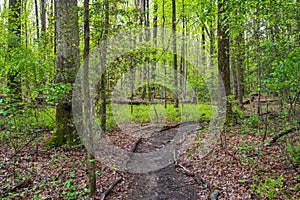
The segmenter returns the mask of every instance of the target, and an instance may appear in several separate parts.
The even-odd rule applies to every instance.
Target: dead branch
[[[121,182],[122,179],[120,178],[116,180],[104,193],[103,192],[100,199],[102,200],[106,200],[105,199],[107,196],[116,185],[120,182]]]
[[[293,127],[289,129],[281,132],[278,134],[272,137],[265,145],[265,146],[269,146],[274,143],[280,138],[283,136],[284,136],[299,129],[299,127]]]
[[[171,129],[176,128],[180,126],[180,123],[177,124],[172,126],[165,126],[159,131],[161,132],[166,131]]]

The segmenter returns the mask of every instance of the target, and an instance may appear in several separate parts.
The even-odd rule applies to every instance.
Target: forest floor
[[[225,200],[232,199],[300,199],[300,166],[294,163],[296,159],[292,157],[288,147],[292,144],[296,145],[300,138],[298,129],[282,137],[268,147],[263,142],[265,124],[251,116],[246,120],[225,129],[217,143],[210,153],[204,157],[200,157],[195,151],[199,145],[197,138],[175,163],[157,171],[141,174],[132,174],[119,171],[96,160],[97,172],[97,194],[93,199],[101,199],[101,195],[113,184],[117,183],[105,199],[112,200],[143,199],[147,200],[154,199],[207,199],[211,192],[216,190],[220,192],[219,199]],[[44,145],[51,135],[50,131],[40,130],[35,134],[30,134],[26,137],[0,138],[0,199],[87,199],[87,181],[85,159],[85,151],[82,146],[49,148]],[[178,126],[168,130],[155,132],[149,137],[136,142],[138,138],[124,134],[119,130],[112,130],[107,137],[116,145],[129,151],[136,143],[135,153],[154,151],[173,138]],[[267,141],[273,135],[288,128],[284,126],[282,117],[268,121],[268,126],[273,128],[267,132]]]

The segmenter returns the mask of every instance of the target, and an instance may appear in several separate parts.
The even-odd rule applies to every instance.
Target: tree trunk
[[[182,0],[182,45],[181,50],[180,67],[180,85],[181,89],[183,92],[184,97],[182,98],[185,98],[185,85],[184,81],[185,73],[185,48],[186,50],[185,42],[186,44],[185,37],[186,32],[185,15],[185,4],[184,0]]]
[[[243,105],[244,87],[244,77],[243,60],[243,56],[244,56],[243,52],[244,46],[242,45],[243,41],[243,32],[241,31],[238,36],[237,38],[238,46],[238,52],[236,65],[237,75],[237,88],[238,104],[241,109],[243,109]]]
[[[35,7],[35,11],[36,23],[36,36],[38,40],[40,36],[39,31],[39,19],[38,8],[38,4],[37,0],[34,0]]]
[[[100,86],[100,110],[101,124],[101,128],[103,132],[104,135],[106,131],[106,104],[107,100],[106,93],[106,72],[104,71],[101,77]],[[110,10],[109,0],[105,0],[105,15],[104,34],[103,40],[104,42],[103,49],[102,54],[103,52],[103,56],[101,58],[101,66],[104,67],[105,67],[106,63],[106,56],[107,50],[106,43],[105,41],[107,40],[109,32],[109,8]]]
[[[83,109],[85,114],[85,124],[84,131],[87,131],[87,135],[89,136],[89,145],[94,145],[93,144],[93,134],[92,132],[90,115],[91,109],[91,99],[89,91],[89,62],[88,58],[90,46],[90,38],[89,17],[89,0],[84,0],[84,79],[83,77],[84,85],[84,92],[85,100],[84,105],[85,109]],[[86,154],[86,162],[88,177],[88,188],[90,192],[89,194],[91,198],[93,196],[96,194],[96,180],[94,156],[93,152],[90,152],[87,149]],[[90,151],[93,151],[94,147],[92,146]]]
[[[175,96],[175,102],[174,107],[177,108],[179,107],[178,92],[178,74],[177,70],[178,68],[177,53],[177,49],[176,32],[176,0],[172,0],[172,22],[173,40],[173,57],[174,75],[174,80]]]
[[[74,83],[77,71],[79,67],[80,62],[79,51],[79,30],[78,23],[77,4],[77,0],[66,0],[62,1],[56,1],[56,12],[57,14],[56,19],[57,41],[56,55],[57,78],[56,80],[57,84],[71,85]],[[57,129],[49,144],[55,146],[59,146],[64,144],[68,144],[70,145],[78,143],[78,137],[76,133],[75,127],[73,124],[73,119],[71,111],[72,106],[71,104],[72,92],[68,93],[62,98],[58,99],[58,103],[56,107],[56,117]]]
[[[46,4],[45,0],[40,0],[40,12],[41,28],[41,33],[42,39],[45,35],[46,31]]]
[[[229,41],[228,24],[226,23],[228,16],[226,16],[227,9],[226,4],[228,4],[228,0],[219,0],[218,3],[218,32],[217,30],[218,36],[218,67],[219,77],[222,81],[224,85],[225,92],[227,99],[219,99],[219,101],[225,101],[227,102],[226,107],[226,118],[227,122],[229,121],[232,113],[232,108],[231,103],[228,98],[231,94],[230,83],[230,72],[229,59],[230,61],[229,50],[230,46]]]
[[[231,58],[231,62],[232,78],[232,82],[233,92],[234,100],[237,100],[238,98],[238,87],[237,81],[238,77],[237,79],[238,74],[237,76],[237,70],[236,61],[235,59],[237,58],[233,57],[235,58]]]
[[[162,43],[166,42],[165,41],[165,29],[164,31],[165,25],[165,21],[166,23],[165,16],[165,0],[163,0],[162,3],[162,29],[163,27],[162,34]],[[167,87],[164,86],[164,108],[167,109]],[[164,82],[166,85],[166,61],[164,58],[163,62],[164,70]]]
[[[9,9],[11,10],[9,18],[9,23],[10,25],[9,30],[12,34],[8,44],[8,51],[11,52],[9,55],[13,55],[14,54],[13,50],[19,46],[21,42],[21,0],[9,0]],[[21,76],[18,71],[17,66],[13,67],[13,65],[9,70],[7,76],[7,85],[9,89],[10,98],[10,104],[18,103],[22,102]]]

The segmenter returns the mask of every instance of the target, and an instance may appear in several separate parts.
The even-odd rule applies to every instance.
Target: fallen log
[[[281,132],[278,134],[272,137],[265,145],[265,146],[269,146],[277,141],[277,140],[285,135],[286,135],[299,129],[299,127],[293,127],[291,128]]]

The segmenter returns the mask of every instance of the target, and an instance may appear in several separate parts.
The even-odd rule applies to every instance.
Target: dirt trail
[[[193,178],[189,177],[183,173],[176,169],[175,163],[174,163],[162,169],[152,172],[140,174],[130,174],[131,179],[127,193],[127,198],[130,200],[161,200],[165,199],[178,200],[186,200],[190,199],[193,200],[200,199],[199,195],[201,194],[200,188]],[[141,153],[152,152],[161,148],[173,141],[176,134],[179,129],[183,130],[187,130],[196,125],[187,123],[179,126],[175,126],[164,130],[154,132],[150,137],[143,138],[137,143],[136,148],[134,152]],[[195,132],[195,129],[189,132],[191,133]]]

